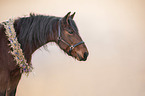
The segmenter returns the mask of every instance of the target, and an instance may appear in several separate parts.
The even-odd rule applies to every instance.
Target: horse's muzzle
[[[83,58],[80,58],[80,61],[86,61],[88,56],[88,52],[85,52]]]

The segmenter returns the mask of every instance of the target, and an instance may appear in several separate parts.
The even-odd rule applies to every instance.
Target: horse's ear
[[[69,20],[70,14],[72,12],[68,12],[63,18],[64,22],[68,23],[68,18]]]
[[[73,19],[76,12],[75,12],[70,16],[71,18],[72,19]]]

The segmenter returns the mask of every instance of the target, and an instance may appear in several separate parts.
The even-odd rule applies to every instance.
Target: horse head
[[[67,13],[68,14],[63,17],[64,18],[59,19],[58,24],[58,33],[57,42],[60,48],[69,55],[75,58],[80,61],[85,61],[87,59],[88,55],[89,54],[86,46],[79,34],[78,29],[74,20],[73,20],[75,13],[75,12],[71,15],[69,14],[72,12],[68,12],[70,13]]]

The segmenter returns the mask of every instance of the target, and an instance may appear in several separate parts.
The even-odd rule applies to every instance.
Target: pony
[[[79,61],[86,61],[89,53],[87,48],[85,44],[79,34],[79,31],[74,20],[73,20],[75,13],[75,11],[71,16],[71,12],[69,12],[63,17],[59,17],[46,15],[30,14],[30,16],[26,17],[20,17],[14,20],[14,21],[13,25],[16,33],[16,37],[18,38],[18,42],[21,44],[21,48],[23,52],[24,56],[30,66],[31,63],[31,58],[33,53],[42,46],[44,46],[48,43],[50,42],[54,42],[66,53]],[[23,72],[20,72],[20,68],[16,63],[12,54],[8,53],[11,49],[12,50],[10,46],[8,46],[9,43],[8,38],[5,33],[6,29],[2,23],[0,25],[0,54],[1,52],[0,59],[0,96],[15,96],[16,92],[17,86],[21,78]]]

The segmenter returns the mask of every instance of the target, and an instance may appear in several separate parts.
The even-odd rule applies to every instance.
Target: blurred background
[[[25,16],[29,16],[30,12],[38,14],[51,15],[63,17],[65,15],[70,11],[76,13],[74,20],[75,20],[80,32],[81,36],[85,42],[87,46],[90,53],[87,62],[80,62],[65,54],[60,49],[56,44],[52,43],[48,44],[48,51],[45,51],[43,48],[39,49],[33,54],[32,61],[34,69],[32,73],[28,77],[23,75],[18,87],[17,92],[17,96],[145,96],[145,0],[0,0],[0,22],[6,21],[10,18],[16,18]]]

